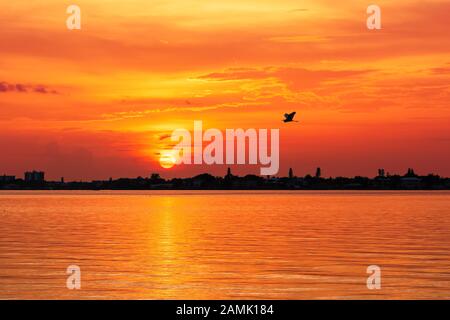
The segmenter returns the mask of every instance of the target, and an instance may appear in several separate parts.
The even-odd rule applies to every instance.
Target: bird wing
[[[293,120],[293,119],[296,114],[296,112],[293,112],[289,114],[288,115],[287,119],[292,120]]]
[[[286,122],[293,121],[293,119],[296,114],[296,112],[293,112],[289,114],[287,113],[284,114],[285,119],[284,121]]]

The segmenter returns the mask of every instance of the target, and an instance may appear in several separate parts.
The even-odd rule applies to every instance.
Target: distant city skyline
[[[40,166],[36,165],[24,166],[24,169],[9,169],[0,165],[0,175],[11,175],[23,178],[25,172],[30,171],[42,171],[46,173],[46,177],[52,180],[60,180],[61,176],[68,180],[97,180],[113,178],[142,176],[153,172],[157,172],[168,178],[172,178],[179,177],[184,178],[207,172],[219,176],[225,172],[229,166],[234,172],[241,175],[251,174],[260,175],[260,166],[242,165],[213,165],[209,166],[189,165],[176,165],[170,169],[165,169],[160,166],[134,167],[127,170],[114,170],[108,171],[104,168],[96,173],[91,173],[84,171],[75,170],[75,172],[58,168],[47,166]],[[349,177],[356,176],[376,176],[379,169],[383,168],[386,174],[404,174],[409,168],[413,168],[420,174],[435,174],[447,177],[450,176],[450,172],[444,169],[440,171],[436,168],[432,167],[428,170],[423,167],[412,166],[411,164],[401,165],[397,165],[390,167],[375,166],[370,168],[364,163],[359,163],[355,164],[355,169],[347,168],[339,168],[335,166],[328,167],[321,165],[311,165],[302,167],[293,165],[290,166],[285,164],[281,160],[279,172],[276,176],[287,176],[290,168],[299,176],[304,176],[308,174],[314,175],[318,166],[323,170],[322,176],[345,176]],[[322,163],[327,161],[319,161]]]
[[[45,179],[47,172],[34,170],[25,172],[20,176],[12,175],[0,172],[0,183],[4,183],[18,181],[31,182],[29,183],[40,182],[59,182],[63,183],[78,182],[107,181],[125,179],[145,179],[157,177],[157,179],[169,180],[176,179],[190,179],[198,176],[207,175],[215,177],[240,177],[253,176],[260,177],[264,179],[275,178],[287,178],[291,179],[309,177],[325,179],[336,178],[356,178],[354,177],[374,178],[405,177],[415,177],[438,176],[444,179],[450,179],[435,172],[425,173],[416,172],[413,168],[409,168],[404,172],[388,172],[383,168],[379,168],[375,174],[366,176],[359,175],[349,176],[324,176],[322,173],[322,168],[318,167],[312,172],[304,174],[297,174],[292,167],[284,174],[280,172],[279,174],[271,176],[264,176],[248,172],[242,174],[232,171],[232,166],[227,166],[226,171],[219,174],[215,174],[205,171],[192,176],[182,177],[170,177],[164,176],[159,172],[154,172],[136,176],[130,176],[114,177],[110,175],[108,179],[99,179],[85,180],[78,178],[67,180],[66,177],[62,176],[57,179]]]
[[[269,176],[263,177],[249,174],[244,176],[239,176],[232,173],[230,167],[224,176],[216,176],[206,173],[186,178],[165,179],[157,173],[153,173],[149,176],[129,177],[124,177],[117,179],[86,181],[79,180],[71,181],[65,181],[63,177],[58,181],[44,181],[45,172],[25,172],[25,179],[16,179],[11,176],[0,176],[0,190],[185,190],[197,189],[204,190],[450,190],[450,179],[431,174],[419,176],[411,167],[404,175],[386,175],[384,169],[379,169],[377,177],[321,177],[321,168],[317,168],[315,175],[296,176],[291,168],[286,176],[281,177]]]

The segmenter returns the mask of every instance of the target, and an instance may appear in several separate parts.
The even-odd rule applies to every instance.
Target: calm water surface
[[[450,299],[450,192],[211,192],[207,191],[83,192],[9,192],[0,192],[0,298],[75,299],[109,298],[128,299],[289,299],[431,298]],[[373,264],[382,267],[382,289],[375,291],[366,288],[366,267]],[[67,290],[66,285],[66,267],[74,264],[81,267],[82,290]]]

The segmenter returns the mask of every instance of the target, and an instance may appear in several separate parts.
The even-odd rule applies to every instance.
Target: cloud
[[[233,69],[229,69],[224,72],[218,73],[212,73],[199,77],[202,79],[221,81],[244,80],[252,80],[276,78],[282,82],[288,84],[293,90],[302,90],[315,88],[326,82],[333,81],[337,81],[366,74],[375,71],[373,70],[312,70],[301,68],[282,67],[280,68],[269,67],[262,69],[239,68]]]
[[[161,141],[169,138],[172,136],[169,134],[163,134],[159,136],[159,140]]]
[[[1,83],[0,81],[0,93],[14,92],[23,93],[33,93],[46,94],[57,94],[59,93],[55,90],[51,89],[41,85],[29,85],[17,83],[17,84],[10,83],[2,81]]]
[[[450,75],[450,66],[448,67],[440,67],[432,68],[431,71],[433,74],[440,75]]]
[[[153,114],[161,113],[180,112],[200,112],[214,110],[224,108],[236,108],[254,105],[260,105],[260,103],[248,102],[243,103],[235,102],[236,103],[230,102],[231,103],[226,103],[214,105],[198,107],[166,107],[162,108],[148,109],[137,111],[124,111],[109,113],[102,114],[102,119],[108,121],[115,121],[133,118],[143,118]]]

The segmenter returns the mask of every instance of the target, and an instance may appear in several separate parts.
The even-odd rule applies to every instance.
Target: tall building
[[[321,168],[320,167],[316,169],[316,172],[315,177],[317,178],[321,178],[322,173],[321,172]]]
[[[288,175],[290,179],[294,178],[293,170],[291,167],[289,170],[289,174]]]
[[[234,178],[234,176],[231,172],[231,168],[228,168],[227,171],[227,173],[224,178],[226,180],[233,180]]]
[[[41,171],[32,171],[30,172],[25,172],[25,182],[44,182],[45,180],[45,173]]]

